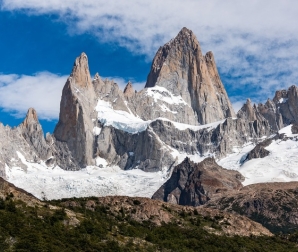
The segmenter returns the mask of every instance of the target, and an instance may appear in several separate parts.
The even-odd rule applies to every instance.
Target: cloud
[[[63,87],[68,76],[60,76],[47,72],[40,72],[33,76],[12,74],[8,75],[0,75],[0,107],[6,111],[12,113],[15,117],[20,118],[24,117],[26,115],[28,108],[32,107],[36,109],[40,119],[52,120],[58,118],[59,114],[60,101]]]
[[[174,1],[170,0],[159,1],[153,0],[108,1],[104,0],[66,0],[62,1],[56,0],[2,0],[2,10],[23,11],[31,15],[41,15],[51,13],[58,15],[59,21],[67,23],[71,34],[79,34],[86,33],[93,34],[102,43],[115,43],[126,48],[136,54],[145,54],[151,60],[159,46],[163,44],[175,36],[184,25],[193,30],[200,42],[204,51],[213,50],[223,80],[232,98],[239,97],[242,101],[251,96],[257,102],[266,100],[267,97],[272,97],[276,89],[284,88],[297,83],[298,63],[298,52],[298,25],[297,27],[298,5],[297,0],[253,0],[249,1],[221,0],[178,0]]]
[[[51,120],[55,120],[59,118],[60,103],[62,90],[68,76],[61,76],[47,72],[40,72],[32,76],[12,74],[6,75],[0,73],[0,108],[8,112],[17,118],[23,118],[26,114],[28,109],[31,107],[35,108],[40,119]],[[115,81],[119,86],[122,91],[125,87],[129,80],[126,80],[120,77],[107,77],[107,78]],[[145,82],[135,82],[132,78],[130,80],[137,91],[141,90],[145,86]]]

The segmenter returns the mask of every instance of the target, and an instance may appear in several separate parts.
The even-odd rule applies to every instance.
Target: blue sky
[[[59,105],[62,88],[71,70],[75,58],[83,51],[88,55],[90,71],[92,75],[99,71],[100,76],[112,78],[122,87],[130,80],[140,89],[145,83],[153,57],[157,49],[176,35],[183,26],[193,30],[201,44],[203,52],[213,51],[224,84],[236,111],[247,98],[251,98],[253,102],[265,102],[268,97],[272,98],[275,91],[298,83],[298,29],[297,25],[298,7],[297,1],[283,0],[243,1],[229,0],[225,1],[213,0],[208,1],[192,0],[162,1],[114,1],[66,0],[62,2],[55,0],[0,0],[0,50],[1,54],[0,73],[0,122],[14,126],[18,125],[23,119],[29,106],[36,109],[45,132],[52,132],[59,115]]]

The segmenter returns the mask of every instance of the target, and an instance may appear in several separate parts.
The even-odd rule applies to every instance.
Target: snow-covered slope
[[[288,138],[287,140],[275,140],[267,147],[265,147],[270,153],[267,157],[254,159],[244,162],[243,166],[240,161],[245,158],[247,153],[254,148],[255,144],[249,143],[239,148],[235,147],[235,153],[229,155],[225,158],[217,162],[225,168],[237,170],[245,176],[245,180],[242,184],[246,185],[264,182],[279,182],[298,181],[298,134],[292,134],[291,131],[292,124],[279,131],[280,135],[284,133]]]
[[[149,197],[164,183],[167,176],[167,171],[162,171],[154,173],[148,173],[137,169],[125,171],[116,166],[100,168],[95,166],[86,168],[79,171],[67,171],[57,167],[48,168],[44,163],[39,163],[41,164],[27,162],[20,152],[17,153],[22,162],[28,167],[26,171],[19,167],[6,167],[7,180],[19,187],[24,189],[39,198],[54,199],[74,197],[119,195]]]
[[[20,152],[16,152],[20,159],[28,168],[26,170],[19,167],[6,167],[7,180],[19,187],[24,189],[39,198],[55,199],[67,197],[101,196],[116,195],[151,197],[156,190],[169,178],[170,172],[165,167],[162,171],[156,172],[147,172],[137,169],[129,170],[125,171],[116,166],[108,166],[104,159],[97,159],[98,163],[102,168],[94,166],[90,166],[79,171],[67,171],[57,167],[48,167],[42,162],[38,164],[28,162]],[[280,140],[273,141],[266,149],[270,151],[270,155],[264,158],[254,159],[247,161],[242,165],[242,160],[246,157],[247,153],[255,147],[253,143],[248,143],[243,146],[234,148],[235,152],[220,160],[217,160],[218,164],[225,168],[237,170],[245,176],[244,185],[263,182],[286,181],[298,181],[298,135],[291,134],[291,125],[282,129],[279,133],[284,133],[289,137],[286,141]],[[187,155],[194,161],[199,162],[211,154],[203,156],[198,153],[193,155],[188,155],[185,153],[181,153],[173,149],[172,154],[180,163]],[[205,125],[207,128],[215,125]]]

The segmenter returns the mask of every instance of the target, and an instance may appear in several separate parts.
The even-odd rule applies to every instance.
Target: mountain
[[[2,251],[120,251],[156,251],[160,250],[177,251],[191,251],[203,249],[205,251],[228,251],[232,248],[236,250],[276,251],[296,251],[295,234],[290,236],[275,236],[268,229],[244,216],[215,209],[209,209],[198,207],[186,207],[140,197],[121,197],[117,196],[107,197],[75,198],[51,201],[40,201],[34,197],[0,178],[0,245]]]
[[[241,118],[248,116],[247,120],[253,120],[257,119],[261,121],[265,119],[267,120],[273,131],[277,131],[284,127],[297,122],[298,118],[298,107],[297,103],[298,95],[298,87],[294,85],[285,90],[277,90],[273,99],[268,99],[265,104],[261,103],[252,107],[250,100],[247,101],[236,115]]]
[[[222,192],[238,190],[242,187],[241,181],[245,179],[239,172],[222,168],[217,164],[213,158],[207,158],[201,162],[196,164],[188,159],[187,157],[183,162],[175,167],[171,176],[164,185],[157,190],[152,197],[152,199],[156,199],[175,204],[197,206],[203,205],[209,201],[212,197],[219,197]]]
[[[214,57],[212,52],[203,55],[198,41],[192,31],[184,27],[175,38],[162,47],[160,47],[153,60],[150,72],[147,79],[146,86],[148,88],[158,86],[164,87],[174,95],[180,95],[183,99],[193,110],[197,119],[200,124],[206,124],[224,119],[228,117],[236,117],[228,97],[217,70]]]
[[[288,182],[286,183],[276,182],[274,183],[267,183],[255,184],[243,187],[238,191],[223,195],[222,198],[211,200],[204,206],[208,208],[215,208],[231,212],[238,213],[262,224],[274,233],[283,232],[287,233],[292,232],[298,228],[298,214],[297,210],[298,204],[297,197],[298,191],[298,182]]]
[[[0,171],[2,177],[24,188],[38,197],[52,199],[63,197],[121,195],[151,197],[170,177],[175,167],[188,157],[190,161],[200,162],[209,157],[214,157],[214,167],[216,162],[224,168],[238,170],[245,178],[242,184],[284,180],[282,181],[296,180],[294,164],[278,156],[278,148],[292,147],[283,154],[291,160],[295,160],[295,136],[288,135],[286,138],[272,137],[282,127],[296,122],[297,87],[292,87],[287,91],[277,92],[273,100],[268,100],[265,105],[253,105],[249,99],[241,110],[235,115],[228,97],[217,70],[214,57],[210,51],[203,56],[198,40],[190,30],[183,28],[174,39],[162,46],[155,54],[145,88],[137,92],[133,89],[133,84],[129,82],[123,92],[113,80],[102,79],[98,73],[92,78],[90,74],[87,55],[83,53],[75,59],[74,65],[62,91],[59,119],[53,134],[46,134],[45,139],[35,110],[30,108],[23,123],[14,129],[0,124],[1,147],[0,158]],[[260,169],[260,162],[270,163],[273,154],[276,162],[269,167],[285,166],[277,175],[277,167],[267,173]],[[218,168],[219,173],[226,177],[229,172]],[[197,182],[188,181],[193,185]]]

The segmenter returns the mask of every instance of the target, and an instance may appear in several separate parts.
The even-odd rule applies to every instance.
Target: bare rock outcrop
[[[265,119],[267,119],[273,131],[277,131],[282,128],[293,123],[298,123],[298,87],[294,85],[286,90],[277,90],[273,99],[273,100],[268,99],[266,103],[258,105],[258,109]]]
[[[293,134],[298,134],[298,124],[296,123],[294,123],[291,128],[292,135]]]
[[[297,123],[298,121],[298,87],[293,85],[288,90],[284,90],[276,91],[275,96],[273,99],[276,105],[278,111],[282,116],[282,118],[284,126],[288,125],[295,122]]]
[[[203,207],[214,208],[231,212],[238,213],[260,223],[266,227],[272,232],[277,233],[281,231],[287,233],[298,228],[298,182],[276,182],[274,183],[264,183],[249,185],[242,188],[238,191],[230,192],[226,194],[221,198],[211,200]]]
[[[182,205],[199,206],[204,204],[214,197],[216,198],[220,196],[222,192],[241,189],[242,185],[240,181],[244,179],[240,173],[236,171],[224,169],[218,165],[213,158],[208,158],[197,164],[193,162],[187,157],[182,163],[175,167],[169,180],[155,192],[151,199],[157,199],[176,204]]]
[[[124,89],[124,96],[128,98],[132,98],[135,94],[135,91],[131,82],[128,82],[128,83]]]
[[[250,99],[247,99],[246,103],[243,106],[237,113],[237,117],[249,121],[253,121],[257,120],[261,122],[265,120],[266,120],[260,113],[258,110],[257,106],[254,104],[252,104]]]
[[[18,126],[22,132],[22,135],[28,143],[34,149],[38,156],[41,160],[45,160],[49,159],[52,155],[52,152],[50,147],[46,142],[45,138],[44,137],[44,133],[38,119],[37,113],[34,108],[29,108],[26,117],[22,123]]]
[[[94,111],[96,98],[90,75],[87,56],[83,52],[75,61],[72,71],[63,89],[60,107],[59,121],[54,131],[54,136],[56,140],[66,144],[80,167],[84,167],[93,164],[94,136],[93,137],[94,119],[96,122],[96,114]]]
[[[152,63],[151,70],[147,79],[146,88],[160,86],[165,88],[175,95],[180,95],[184,100],[194,111],[200,124],[205,124],[221,120],[225,118],[235,116],[235,114],[223,85],[220,79],[212,52],[208,52],[205,56],[203,55],[198,41],[193,32],[184,27],[175,38],[160,48],[156,54]]]
[[[96,209],[104,209],[110,216],[119,216],[119,219],[130,219],[140,223],[145,222],[158,226],[162,225],[165,223],[176,223],[180,226],[185,227],[189,227],[189,220],[195,220],[199,218],[205,219],[217,225],[218,229],[215,229],[202,222],[201,224],[206,231],[212,233],[219,235],[225,235],[232,236],[236,235],[243,236],[272,236],[272,233],[265,228],[260,224],[251,220],[247,217],[222,211],[215,209],[209,209],[198,207],[185,206],[175,205],[160,201],[146,198],[121,196],[109,196],[107,197],[92,198],[92,200],[88,200],[82,205],[74,200],[65,201],[61,203],[61,206],[66,207],[72,206],[79,207],[85,207],[92,211],[96,211]],[[189,216],[186,219],[185,216]]]

